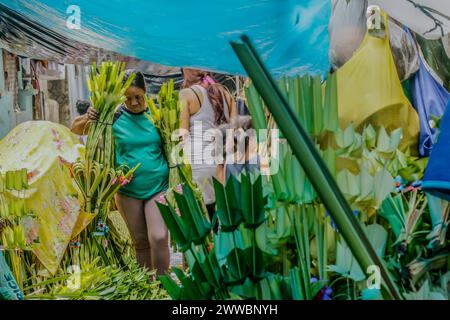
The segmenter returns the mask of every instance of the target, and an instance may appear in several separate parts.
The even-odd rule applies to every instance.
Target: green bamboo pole
[[[230,42],[244,68],[269,109],[283,134],[289,143],[294,153],[333,219],[360,266],[365,270],[372,265],[378,266],[381,274],[383,294],[386,299],[402,299],[397,287],[391,278],[384,263],[377,255],[359,223],[353,215],[352,211],[308,134],[295,116],[293,110],[281,93],[276,83],[267,70],[247,36],[241,36],[242,42]]]

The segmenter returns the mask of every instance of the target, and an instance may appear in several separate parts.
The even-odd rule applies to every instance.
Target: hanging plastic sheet
[[[411,82],[411,91],[413,99],[413,104],[419,115],[420,123],[419,154],[422,156],[428,157],[436,139],[437,134],[437,130],[433,124],[433,117],[438,118],[442,117],[445,111],[445,109],[450,100],[450,94],[432,75],[429,70],[431,70],[421,56],[420,68],[414,77]],[[412,40],[412,36],[410,33],[409,35]]]
[[[18,170],[24,168],[28,170],[30,188],[20,197],[24,197],[26,206],[36,216],[25,219],[24,224],[27,242],[33,243],[33,252],[45,268],[52,274],[56,272],[60,261],[71,239],[86,226],[90,218],[81,212],[77,191],[71,178],[67,163],[73,163],[85,148],[80,145],[77,138],[67,127],[47,121],[30,121],[21,124],[13,129],[4,139],[0,140],[0,168],[1,172]],[[14,198],[19,195],[6,193],[5,196]]]
[[[390,40],[390,44],[399,77],[401,81],[407,80],[412,76],[419,70],[420,62],[419,54],[416,47],[414,43],[402,27],[401,27],[395,22],[389,19],[388,23]]]
[[[446,0],[369,0],[369,5],[378,5],[392,17],[416,33],[417,33],[428,39],[438,39],[450,33],[450,2]]]
[[[37,21],[30,20],[17,12],[0,3],[0,45],[8,51],[24,57],[29,57],[35,59],[56,61],[61,63],[82,64],[89,64],[93,61],[96,61],[99,56],[104,53],[101,49],[68,39],[69,38],[57,34],[50,29],[44,27]]]
[[[1,3],[34,21],[38,21],[45,27],[60,35],[76,41],[141,59],[165,65],[182,67],[187,66],[234,74],[245,74],[229,43],[244,33],[251,37],[274,75],[291,74],[306,72],[324,72],[328,70],[328,39],[327,28],[330,12],[330,0],[238,0],[218,1],[152,0],[148,1],[132,0],[125,1],[97,0],[81,0],[74,2],[70,0],[0,0]]]
[[[128,68],[134,68],[143,72],[147,80],[154,80],[154,77],[168,77],[176,73],[181,74],[179,68],[168,67],[125,56],[80,42],[78,42],[56,33],[38,22],[31,20],[15,11],[10,9],[0,3],[0,45],[9,52],[16,54],[20,56],[40,60],[54,61],[60,63],[84,65],[107,60],[120,61],[125,62]],[[156,86],[153,91],[158,93]],[[31,74],[30,69],[25,74]],[[155,81],[149,81],[151,84]],[[157,85],[160,85],[157,80]]]
[[[336,72],[338,81],[338,98],[340,127],[345,128],[352,123],[355,128],[360,128],[368,122],[377,127],[382,126],[391,131],[403,127],[403,135],[402,146],[409,146],[413,152],[417,146],[419,129],[418,115],[405,96],[397,73],[389,43],[389,36],[382,39],[366,34],[361,47],[356,51],[351,60]],[[387,16],[383,16],[387,26]],[[389,35],[389,28],[386,33]]]
[[[332,10],[328,28],[330,37],[329,60],[333,68],[338,69],[348,61],[359,47],[364,38],[366,31],[366,18],[367,0],[352,1],[338,0],[331,0],[331,6]]]
[[[440,40],[428,40],[418,35],[416,37],[417,41],[421,48],[421,51],[428,65],[431,67],[433,76],[448,90],[450,90],[450,59],[447,55],[442,41]]]
[[[450,162],[450,104],[446,107],[446,111],[440,123],[440,126],[438,139],[432,150],[425,173],[422,185],[423,191],[448,201],[450,201],[450,171],[447,169]]]
[[[442,40],[443,44],[445,52],[446,52],[448,58],[450,59],[450,34],[449,34],[442,38]]]
[[[330,36],[330,40],[329,57],[330,63],[335,70],[341,67],[350,60],[354,53],[360,46],[363,40],[367,30],[366,13],[368,4],[367,0],[352,1],[340,0],[332,0],[332,11],[328,28]],[[419,60],[417,50],[404,31],[397,23],[389,19],[388,23],[391,48],[398,74],[402,82],[410,77],[419,69]]]

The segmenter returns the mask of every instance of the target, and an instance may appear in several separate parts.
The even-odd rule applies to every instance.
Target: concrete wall
[[[71,122],[79,115],[76,109],[76,100],[89,100],[89,93],[86,80],[89,74],[90,66],[86,66],[69,64],[66,66],[67,70],[68,92],[69,96],[70,116],[70,120]]]
[[[0,139],[7,135],[9,131],[19,124],[33,119],[33,93],[32,88],[23,86],[23,82],[21,78],[22,71],[17,56],[11,54],[5,51],[0,48]]]
[[[69,105],[68,86],[66,78],[61,80],[52,80],[47,81],[47,86],[48,96],[47,103],[50,100],[56,101],[58,107],[54,112],[58,112],[59,123],[64,124],[62,125],[70,126],[70,110]]]
[[[43,69],[40,63],[35,65],[37,78],[39,83],[39,91],[32,88],[31,77],[29,69],[27,65],[23,68],[21,59],[5,50],[0,47],[0,140],[6,136],[14,127],[21,123],[32,120],[46,120],[60,123],[69,127],[74,118],[78,115],[75,108],[75,104],[78,99],[88,99],[88,93],[86,82],[88,67],[75,65],[58,65],[54,63],[49,63],[49,68]]]

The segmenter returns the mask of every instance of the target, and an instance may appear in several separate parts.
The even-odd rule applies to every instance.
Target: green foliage
[[[26,289],[33,292],[26,296],[28,300],[40,299],[75,300],[140,300],[167,299],[168,295],[160,286],[159,282],[152,280],[155,276],[155,273],[145,269],[140,268],[135,261],[130,260],[125,267],[120,268],[114,265],[108,266],[101,265],[100,257],[96,257],[92,262],[82,264],[80,269],[74,268],[63,274],[45,281],[39,281],[37,284]],[[45,285],[50,288],[47,293],[42,294],[36,289]]]
[[[29,187],[28,182],[28,177],[26,168],[15,171],[8,171],[3,174],[0,172],[0,238],[1,250],[5,250],[5,257],[12,271],[12,273],[20,289],[22,290],[26,275],[22,259],[24,252],[32,250],[33,243],[27,241],[26,237],[25,220],[35,215],[25,206],[24,194]],[[7,196],[7,193],[14,196]]]
[[[326,284],[326,280],[311,283],[311,273],[312,265],[309,252],[310,232],[314,227],[314,214],[321,208],[310,206],[306,207],[290,205],[276,209],[269,209],[267,198],[263,194],[261,175],[243,175],[238,178],[231,177],[225,186],[215,181],[217,208],[216,214],[221,222],[220,230],[214,238],[214,249],[208,253],[206,237],[198,238],[195,233],[188,233],[188,228],[179,230],[180,236],[175,237],[179,246],[183,248],[189,268],[187,274],[180,270],[174,269],[180,284],[168,276],[161,277],[161,281],[172,298],[179,299],[313,299]],[[176,231],[182,221],[191,221],[192,211],[184,211],[180,205],[181,217],[167,204],[158,204],[170,230]],[[177,197],[177,205],[193,196],[184,185],[182,194]],[[273,222],[268,211],[276,211],[279,216]],[[278,234],[283,231],[287,231],[284,235],[287,241],[292,240],[289,244]],[[286,259],[276,259],[279,254],[285,255]],[[280,225],[288,222],[289,228]]]

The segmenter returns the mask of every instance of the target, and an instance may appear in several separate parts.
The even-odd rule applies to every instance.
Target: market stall
[[[90,66],[85,79],[91,110],[79,119],[82,131],[49,122],[30,121],[14,128],[0,143],[0,271],[9,281],[0,283],[1,299],[188,299],[327,300],[448,300],[450,279],[449,262],[450,180],[448,169],[450,110],[448,36],[450,29],[450,5],[440,1],[349,1],[345,0],[261,1],[256,0],[189,3],[185,1],[111,2],[80,1],[75,7],[67,1],[0,1],[0,20],[5,27],[0,42],[9,50],[52,58],[50,52],[57,51],[54,60],[84,58],[97,61]],[[215,116],[218,132],[232,131],[232,139],[219,138],[222,154],[236,156],[239,146],[229,146],[230,141],[239,141],[242,132],[247,135],[243,163],[224,162],[204,185],[197,177],[198,172],[185,149],[186,141],[177,131],[186,127],[186,119],[208,116],[208,109]],[[140,205],[154,223],[163,222],[170,237],[150,229],[144,231],[148,244],[170,244],[170,254],[183,254],[183,263],[163,268],[152,257],[145,263],[138,237],[126,210]],[[231,94],[223,85],[216,71],[238,77]],[[230,120],[239,99],[248,109],[249,117]],[[111,53],[108,59],[95,59],[86,52],[89,47]],[[153,189],[152,195],[135,196],[141,184]],[[85,146],[72,131],[86,136]],[[219,172],[228,168],[227,180]]]

